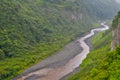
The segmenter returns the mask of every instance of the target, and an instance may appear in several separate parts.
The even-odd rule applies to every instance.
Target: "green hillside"
[[[113,30],[113,28],[112,28],[108,31],[97,34],[92,40],[93,46],[94,47],[92,51],[88,54],[87,58],[85,59],[81,65],[80,70],[79,72],[73,75],[68,79],[70,80],[120,80],[120,69],[119,71],[120,65],[120,47],[117,47],[115,50],[111,51],[111,45],[112,37],[111,30]],[[118,14],[113,21],[113,25],[114,29],[117,27],[120,22],[119,21],[120,17],[120,13],[118,13]]]
[[[89,0],[83,0],[85,1],[79,0],[28,0],[10,0],[12,1],[7,0],[3,0],[1,1],[0,2],[0,79],[3,80],[8,80],[17,75],[21,73],[22,71],[36,63],[59,51],[64,46],[68,43],[92,28],[96,27],[98,20],[108,19],[109,18],[111,19],[119,9],[118,4],[114,2],[113,1],[113,0],[100,1],[94,0],[95,2],[93,3]],[[106,12],[108,10],[109,14]],[[108,5],[111,4],[113,5]]]

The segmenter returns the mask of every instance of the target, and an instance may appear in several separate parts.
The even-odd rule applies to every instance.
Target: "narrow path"
[[[76,41],[79,45],[80,46],[83,48],[82,52],[81,52],[77,55],[68,61],[65,65],[61,66],[60,65],[56,67],[45,67],[29,73],[25,75],[22,76],[18,79],[16,80],[59,80],[66,75],[70,73],[79,66],[86,57],[89,52],[90,52],[90,48],[89,47],[86,43],[85,40],[91,37],[95,34],[95,31],[103,31],[109,29],[109,26],[108,26],[103,23],[100,24],[104,27],[102,28],[92,29],[90,33],[84,36]]]

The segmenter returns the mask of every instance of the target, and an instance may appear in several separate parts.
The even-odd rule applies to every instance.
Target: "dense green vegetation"
[[[80,71],[69,78],[69,80],[120,80],[120,69],[119,71],[120,65],[120,47],[117,47],[115,50],[111,51],[111,43],[112,37],[111,37],[112,35],[110,29],[109,31],[103,32],[96,35],[92,40],[93,45],[93,49],[87,57],[83,62],[81,65],[80,70]],[[117,26],[120,22],[119,23],[120,15],[119,17],[120,13],[119,11],[118,14],[113,21],[113,25],[114,24],[116,25],[112,26],[116,28]],[[116,23],[115,21],[117,21],[117,25]]]
[[[95,0],[95,3],[91,3],[94,1],[86,0],[76,0],[72,1],[64,0],[10,0],[12,1],[7,0],[3,0],[1,1],[0,2],[0,80],[8,80],[17,75],[21,73],[22,71],[35,63],[36,63],[55,53],[60,50],[63,46],[78,36],[94,27],[95,27],[97,20],[105,19],[108,18],[112,18],[116,11],[118,11],[118,7],[117,3],[113,2],[112,0],[107,4],[107,0],[103,2]],[[112,3],[112,5],[107,5],[110,3]],[[107,10],[110,14],[108,16]],[[102,15],[99,13],[103,11]],[[103,6],[106,8],[101,8]]]
[[[107,47],[105,47],[101,50],[92,51],[90,54],[92,55],[88,55],[87,59],[85,60],[81,66],[81,71],[78,73],[72,76],[69,80],[119,80],[120,78],[119,74],[120,74],[119,68],[120,66],[120,47],[119,47],[115,50],[111,52],[108,51]],[[99,55],[94,55],[97,53]],[[94,56],[96,57],[93,57]]]
[[[115,16],[113,21],[112,26],[113,29],[117,28],[119,23],[120,23],[120,10],[116,16]]]

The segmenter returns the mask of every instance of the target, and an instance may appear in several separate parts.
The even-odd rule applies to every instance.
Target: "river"
[[[87,39],[91,37],[95,34],[95,31],[100,32],[98,31],[103,31],[109,29],[109,26],[108,26],[103,23],[101,23],[101,27],[102,26],[104,27],[93,29],[92,29],[90,33],[82,37],[75,42],[79,43],[79,47],[80,46],[82,47],[82,51],[77,55],[68,61],[65,65],[57,67],[55,67],[51,68],[51,67],[39,69],[35,71],[31,72],[30,73],[23,76],[22,76],[18,79],[17,80],[59,80],[63,77],[72,72],[77,68],[79,67],[79,66],[86,57],[89,52],[90,52],[90,48],[85,41]],[[29,76],[29,79],[28,78]]]

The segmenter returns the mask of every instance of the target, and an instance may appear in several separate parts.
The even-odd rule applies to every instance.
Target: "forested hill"
[[[120,45],[120,13],[119,11],[116,17],[115,15],[115,17],[112,24],[113,33],[113,37],[112,46],[111,44],[112,49],[114,49]]]
[[[111,19],[116,13],[119,9],[118,4],[113,0],[84,0],[10,0],[12,1],[7,0],[4,0],[0,1],[0,67],[0,79],[4,80],[5,79],[9,79],[20,73],[25,69],[35,63],[49,56],[59,50],[66,44],[72,40],[76,37],[96,26],[95,22],[96,23],[99,20]]]

